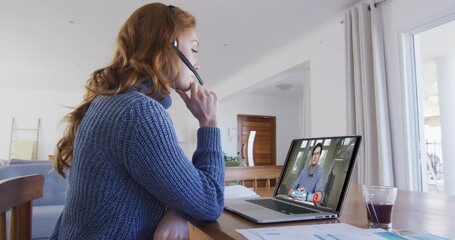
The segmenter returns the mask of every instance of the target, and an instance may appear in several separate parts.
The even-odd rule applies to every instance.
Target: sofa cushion
[[[32,202],[34,206],[51,205],[63,205],[65,201],[66,192],[67,188],[67,181],[62,177],[56,173],[53,167],[53,163],[49,161],[50,162],[44,163],[15,164],[0,167],[0,179],[3,179],[20,176],[34,174],[43,174],[45,179],[44,184],[44,190],[43,197]]]
[[[26,164],[43,163],[53,163],[52,161],[48,160],[29,160],[15,159],[11,159],[9,163],[9,165],[20,164]]]
[[[32,239],[49,239],[52,234],[59,217],[63,211],[64,205],[50,205],[48,206],[34,206],[32,210]],[[6,215],[6,229],[9,229],[10,211],[8,211]],[[9,237],[8,230],[7,232],[7,238]]]
[[[33,201],[32,218],[32,239],[49,239],[55,227],[57,221],[63,210],[65,201],[67,186],[67,180],[66,180],[56,173],[53,167],[53,162],[49,161],[41,161],[39,162],[27,160],[27,162],[17,161],[9,165],[0,167],[0,180],[13,177],[34,174],[40,174],[44,175],[44,190],[43,197]],[[9,222],[9,215],[7,218],[7,225]]]
[[[41,206],[33,207],[33,213],[32,220],[33,224],[32,229],[32,236],[34,239],[39,238],[49,238],[52,234],[59,217],[63,211],[64,205],[50,205],[48,206]]]

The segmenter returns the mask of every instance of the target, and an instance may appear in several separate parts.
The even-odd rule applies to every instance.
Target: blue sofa
[[[0,167],[0,179],[4,179],[23,175],[36,174],[41,174],[45,176],[44,187],[44,193],[42,198],[33,201],[32,234],[32,239],[48,239],[51,235],[58,218],[63,210],[67,188],[67,181],[57,174],[53,168],[53,162],[46,160],[40,161],[32,160],[34,161],[26,160],[12,160],[9,165]]]

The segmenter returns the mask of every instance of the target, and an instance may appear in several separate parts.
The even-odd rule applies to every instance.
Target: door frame
[[[420,65],[415,61],[418,56],[415,51],[419,41],[415,39],[415,35],[449,22],[455,20],[455,13],[447,15],[419,25],[408,31],[402,33],[404,73],[404,80],[405,103],[405,112],[407,127],[406,131],[408,159],[405,166],[409,169],[408,176],[408,180],[414,188],[420,191],[427,191],[428,186],[426,177],[427,171],[427,160],[425,142],[424,127],[422,105],[420,98],[421,94],[420,83],[420,75],[416,73],[420,71]]]

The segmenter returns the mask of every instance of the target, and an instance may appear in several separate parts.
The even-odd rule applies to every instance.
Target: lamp
[[[282,84],[277,84],[276,87],[281,90],[286,91],[292,88],[293,86],[292,84],[288,83],[284,83]]]

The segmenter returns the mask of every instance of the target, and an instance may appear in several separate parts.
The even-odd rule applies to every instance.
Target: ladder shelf
[[[32,152],[30,153],[32,154],[26,154],[30,156],[24,158],[30,158],[25,160],[36,160],[38,155],[38,146],[40,130],[40,124],[41,120],[42,119],[38,118],[37,127],[35,128],[22,128],[16,127],[16,121],[14,117],[12,119],[11,131],[10,140],[9,157],[10,161],[13,157],[17,157],[18,155],[17,147],[18,143],[24,142],[24,140],[33,140],[31,148],[33,149],[27,149]],[[30,135],[29,133],[29,137],[26,139],[18,139],[18,135],[22,132],[30,132],[34,135]]]

